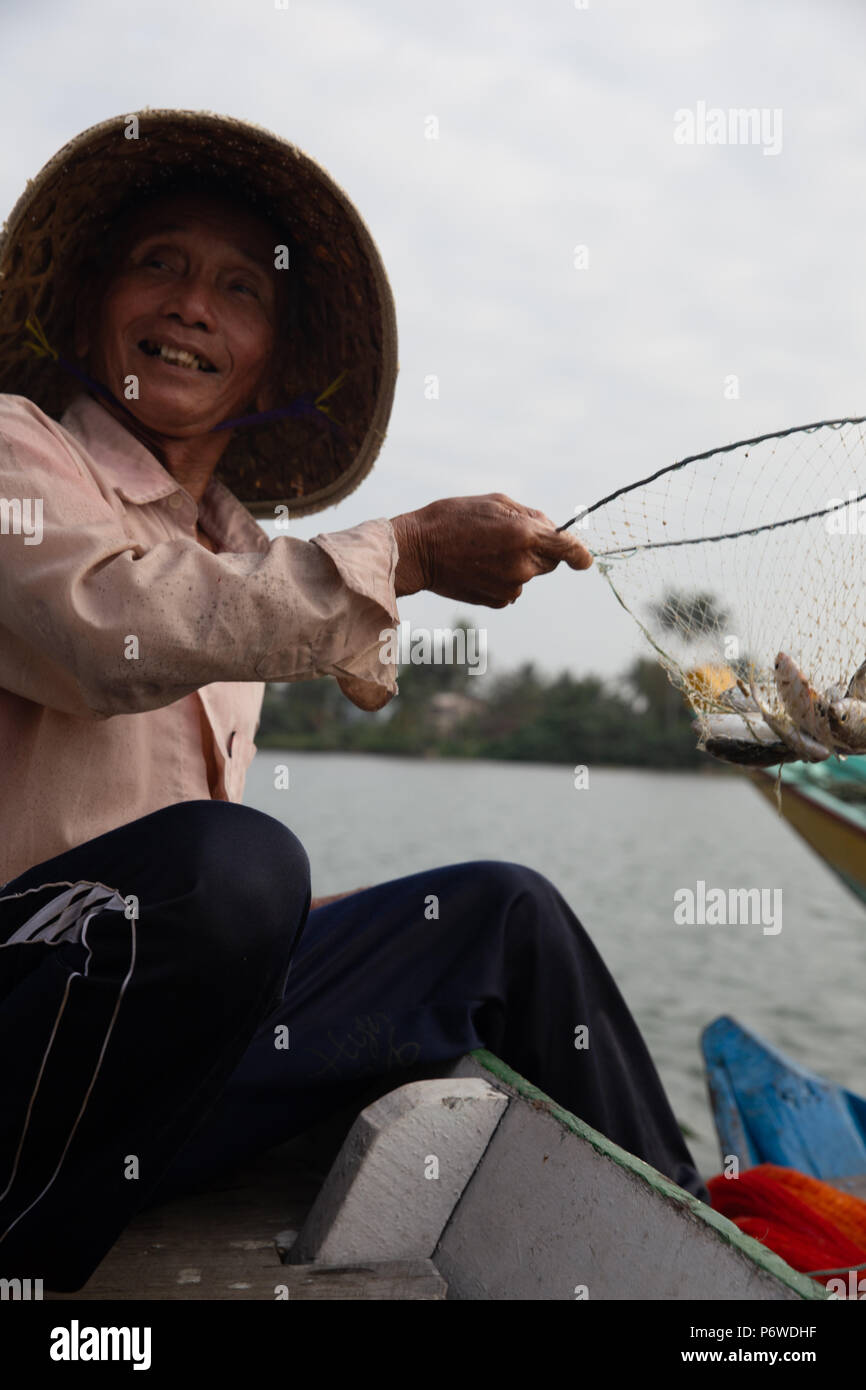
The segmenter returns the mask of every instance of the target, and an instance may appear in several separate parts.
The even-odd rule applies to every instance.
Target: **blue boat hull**
[[[702,1037],[707,1080],[724,1164],[731,1156],[736,1156],[741,1170],[764,1162],[787,1166],[832,1183],[866,1174],[866,1100],[793,1062],[761,1038],[725,1016],[709,1024]]]

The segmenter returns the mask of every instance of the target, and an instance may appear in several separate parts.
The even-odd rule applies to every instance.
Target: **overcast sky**
[[[562,521],[612,488],[692,452],[814,419],[866,413],[864,7],[854,1],[654,0],[524,3],[294,0],[161,0],[128,6],[113,0],[2,0],[0,70],[3,141],[0,212],[5,217],[30,176],[67,140],[90,124],[149,105],[208,109],[261,123],[288,138],[324,165],[357,204],[383,255],[397,303],[401,369],[388,438],[371,477],[344,504],[292,526],[301,538],[418,507],[439,496],[501,491]],[[531,658],[548,670],[617,672],[640,650],[640,637],[599,576],[560,570],[529,585],[519,603],[501,612],[465,606],[459,611],[488,630],[492,664],[501,669]],[[753,107],[782,113],[772,142],[722,145],[676,143],[675,111]],[[458,610],[452,602],[424,594],[400,605],[412,625],[447,626]],[[424,399],[429,374],[439,377],[440,399]],[[738,376],[740,399],[725,398],[725,380]],[[438,119],[439,139],[424,138],[429,116]],[[574,267],[578,245],[588,247],[588,267]]]

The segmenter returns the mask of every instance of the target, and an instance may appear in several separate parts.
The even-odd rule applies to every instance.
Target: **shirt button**
[[[183,499],[179,493],[174,493],[168,497],[168,504],[171,509],[177,510],[183,506]]]

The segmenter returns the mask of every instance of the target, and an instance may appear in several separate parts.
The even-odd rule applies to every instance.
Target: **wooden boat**
[[[826,1291],[695,1197],[567,1112],[487,1051],[460,1058],[448,1077],[417,1079],[383,1095],[355,1118],[341,1142],[333,1131],[312,1167],[310,1150],[301,1154],[302,1168],[292,1168],[291,1145],[272,1151],[223,1191],[182,1199],[145,1213],[129,1227],[82,1292],[50,1297],[71,1301],[97,1299],[208,1300],[216,1299],[693,1300],[824,1300]]]
[[[800,1066],[756,1035],[729,1018],[721,1016],[705,1029],[702,1040],[708,1086],[722,1155],[736,1155],[741,1171],[759,1163],[772,1163],[796,1169],[866,1198],[866,1099]]]
[[[793,763],[783,767],[780,788],[781,812],[792,826],[862,903],[866,903],[866,757],[852,757],[842,761],[834,759],[818,764]],[[750,774],[761,792],[775,805],[776,797],[777,769],[755,770]]]

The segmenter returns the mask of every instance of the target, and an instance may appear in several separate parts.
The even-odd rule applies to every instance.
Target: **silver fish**
[[[845,694],[847,698],[862,700],[866,699],[866,662],[865,660],[852,677]]]
[[[753,713],[736,713],[714,714],[709,717],[702,726],[696,722],[696,727],[705,727],[709,737],[768,743],[779,742],[778,736],[770,727],[762,716],[755,709]]]
[[[846,698],[848,693],[848,687],[843,684],[835,684],[827,688],[823,695],[823,699],[828,706],[834,702]]]
[[[790,717],[783,719],[772,713],[758,692],[756,684],[752,680],[749,687],[753,698],[770,728],[778,737],[795,755],[795,759],[807,762],[819,762],[827,760],[831,754],[831,750],[820,741],[803,732],[791,721]]]
[[[799,760],[799,754],[793,751],[784,743],[763,744],[733,740],[707,738],[700,747],[717,759],[734,765],[746,767],[769,767]]]
[[[833,727],[836,741],[843,751],[858,754],[866,753],[866,700],[846,698],[832,703],[829,708],[830,721]]]
[[[744,692],[738,684],[733,684],[718,696],[718,703],[730,710],[738,712],[745,712],[749,711],[758,716],[759,710],[750,694]]]
[[[798,756],[786,743],[779,738],[760,715],[745,713],[741,715],[732,713],[711,716],[704,727],[696,720],[694,727],[702,733],[701,747],[717,759],[740,766],[766,767],[795,760]]]
[[[781,702],[796,729],[819,743],[832,747],[834,737],[829,718],[829,705],[810,684],[804,673],[786,653],[779,652],[775,661],[775,671],[776,685]]]

